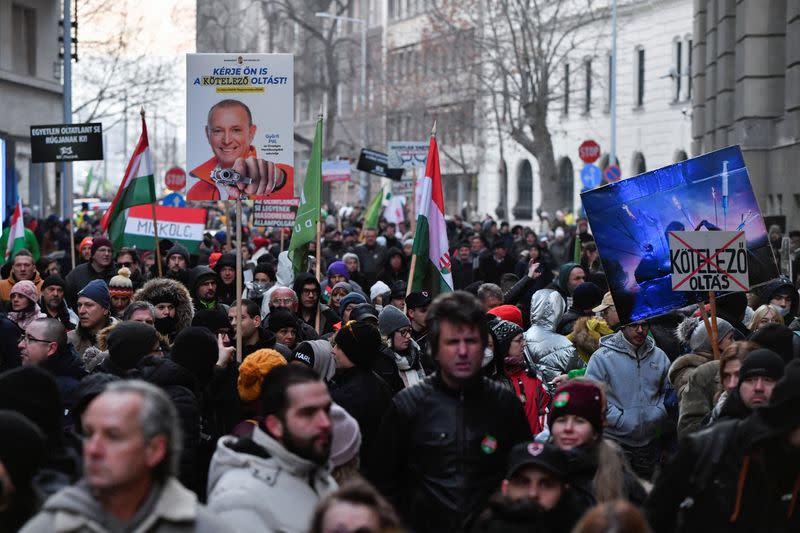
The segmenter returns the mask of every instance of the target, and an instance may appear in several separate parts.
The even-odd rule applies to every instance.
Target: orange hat
[[[86,237],[80,241],[79,250],[83,250],[85,246],[91,247],[93,243],[93,237]]]
[[[245,402],[250,402],[258,399],[261,393],[261,387],[265,376],[274,368],[288,364],[286,360],[279,352],[272,349],[260,349],[248,355],[240,365],[237,387],[240,398]]]

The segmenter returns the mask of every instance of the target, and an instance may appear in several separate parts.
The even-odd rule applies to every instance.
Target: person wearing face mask
[[[252,301],[261,308],[264,296],[267,292],[275,283],[275,270],[273,266],[263,262],[256,265],[253,272],[253,280],[245,283],[245,287],[243,293],[242,298],[247,299]]]
[[[797,291],[789,278],[785,276],[780,277],[765,285],[756,290],[756,292],[760,299],[760,304],[769,304],[775,307],[777,312],[783,319],[785,324],[790,324],[798,314],[798,300],[800,299]]]
[[[145,301],[153,305],[156,311],[154,325],[158,332],[168,337],[172,343],[177,333],[191,325],[194,314],[194,309],[189,291],[183,284],[173,279],[164,277],[150,280],[133,295],[132,302]]]
[[[524,343],[524,331],[519,325],[505,320],[499,320],[492,325],[492,335],[496,341],[493,352],[493,360],[496,370],[495,379],[501,383],[515,394],[521,401],[531,429],[531,434],[535,436],[544,429],[544,417],[551,398],[544,387],[541,379],[526,367],[523,355]]]

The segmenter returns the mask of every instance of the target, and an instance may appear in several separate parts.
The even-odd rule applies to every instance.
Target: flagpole
[[[70,243],[70,247],[71,251],[70,256],[72,269],[75,269],[76,265],[75,248],[75,238],[74,231],[75,233],[74,222],[74,214],[72,209],[70,205],[70,210],[67,215],[67,219],[69,223]]]
[[[242,345],[243,341],[241,331],[242,309],[242,272],[243,268],[242,261],[242,202],[241,195],[236,198],[236,245],[239,249],[235,252],[236,262],[236,310],[235,314],[236,320],[236,355],[238,363],[242,363]]]
[[[412,258],[409,272],[409,276],[407,286],[407,290],[406,295],[413,291],[412,290],[413,281],[416,267],[417,258],[417,254],[412,254]],[[435,119],[431,131],[431,137],[435,137],[436,133],[436,128],[437,122]],[[415,198],[416,192],[416,172],[413,179],[415,184],[413,194]],[[419,206],[416,206],[416,197],[415,199],[415,211],[419,211]],[[416,224],[415,229],[414,235],[415,243],[417,238],[416,231]]]
[[[320,216],[317,221],[316,228],[316,256],[315,275],[318,282],[320,281],[321,275],[321,231],[322,217]],[[316,312],[315,328],[318,333],[320,333],[322,296],[321,290],[318,296],[317,314]],[[319,182],[317,185],[317,199],[321,198],[322,179],[321,172],[319,178]],[[323,108],[321,104],[318,115],[318,120],[321,125],[323,118]]]
[[[159,277],[163,277],[163,270],[159,245],[158,228],[156,210],[155,202],[151,206],[151,211],[153,223],[154,233],[154,247],[156,258],[157,269]],[[145,112],[143,106],[140,110],[140,115],[144,124],[145,118]]]

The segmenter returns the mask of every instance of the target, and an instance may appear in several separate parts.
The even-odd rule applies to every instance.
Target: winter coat
[[[582,368],[584,364],[571,342],[564,336],[555,333],[555,326],[561,318],[565,309],[565,301],[558,292],[546,288],[533,294],[530,306],[531,327],[525,332],[525,341],[527,345],[527,357],[531,367],[536,369],[537,373],[545,383],[549,383],[556,377],[567,372],[572,369]]]
[[[359,257],[359,271],[365,276],[365,284],[358,280],[361,285],[365,287],[371,287],[377,279],[377,273],[385,262],[388,255],[387,248],[379,244],[375,243],[372,247],[365,244],[361,244],[355,247],[354,252]]]
[[[530,375],[523,367],[512,371],[500,369],[502,373],[498,373],[496,379],[519,398],[522,404],[532,435],[536,435],[545,429],[545,417],[551,398],[541,380],[535,375]]]
[[[18,344],[19,338],[23,332],[14,322],[7,318],[5,314],[0,313],[0,373],[17,367],[21,365],[21,359]]]
[[[418,344],[412,339],[406,354],[401,355],[388,346],[384,346],[378,359],[373,369],[390,387],[392,395],[407,387],[412,386],[423,380],[427,375],[433,372],[434,368],[428,368],[424,361]]]
[[[677,393],[679,401],[691,376],[697,368],[706,363],[713,360],[713,354],[698,351],[697,353],[691,353],[683,355],[674,360],[670,366],[668,372],[668,379]]]
[[[65,299],[69,307],[75,309],[77,306],[78,292],[84,288],[88,283],[96,279],[102,279],[107,285],[113,276],[117,275],[117,269],[113,263],[103,271],[96,271],[90,261],[79,265],[67,274],[65,278],[66,287],[65,290]]]
[[[243,345],[242,349],[243,353],[242,359],[248,355],[258,350],[268,348],[273,348],[275,344],[276,340],[274,333],[262,327],[258,327],[258,333],[259,339],[255,344],[249,345]]]
[[[192,299],[195,312],[204,309],[213,309],[224,308],[217,297],[213,302],[205,303],[196,297],[200,281],[204,281],[211,277],[216,281],[219,286],[220,282],[219,277],[216,272],[206,265],[199,265],[189,270],[189,292]]]
[[[60,321],[67,331],[70,331],[75,329],[79,323],[79,318],[73,310],[67,306],[66,301],[62,300],[60,305],[54,317],[46,307],[43,297],[39,299],[39,305],[48,318],[54,318]]]
[[[528,277],[527,270],[520,277],[519,281],[508,290],[504,295],[504,304],[516,305],[521,310],[523,317],[523,327],[530,327],[530,302],[535,292],[548,286],[553,280],[553,275],[551,270],[546,268],[539,277],[535,279]]]
[[[88,347],[97,346],[98,342],[97,336],[85,330],[82,326],[78,325],[77,328],[67,333],[68,342],[69,342],[81,357]],[[107,321],[103,328],[104,329],[117,323],[118,321],[116,318],[109,316]]]
[[[556,325],[556,332],[567,337],[573,330],[577,321],[582,318],[590,318],[595,316],[592,312],[588,314],[577,309],[574,306],[569,308]]]
[[[174,478],[170,478],[161,486],[155,485],[149,495],[130,522],[125,523],[125,531],[132,533],[179,533],[183,532],[210,533],[231,531],[228,526],[198,503],[195,495],[184,487]],[[112,533],[120,530],[121,523],[111,518],[92,494],[85,481],[57,493],[46,501],[41,512],[25,525],[20,533],[62,533],[82,531],[98,533]]]
[[[505,256],[502,261],[497,262],[492,254],[488,254],[480,258],[478,268],[475,274],[476,278],[486,283],[493,283],[499,285],[501,276],[507,273],[513,273],[515,268],[516,261],[510,256]]]
[[[612,470],[621,469],[623,476],[621,489],[623,497],[638,506],[643,504],[647,497],[647,492],[633,471],[619,446],[612,441],[602,438],[595,442],[571,449],[567,454],[570,485],[579,499],[583,501],[587,508],[598,504],[597,496],[594,491],[594,479],[600,469],[602,478],[606,476],[601,470],[605,469]]]
[[[452,263],[452,271],[454,287],[455,290],[462,290],[475,281],[473,265],[471,260],[465,262],[455,259]]]
[[[165,296],[175,301],[175,323],[174,334],[170,334],[173,339],[176,334],[191,325],[194,314],[194,308],[191,295],[188,288],[178,281],[168,278],[161,277],[153,279],[147,282],[138,290],[133,294],[132,301],[146,301],[153,304]]]
[[[703,421],[713,408],[715,404],[715,396],[721,385],[719,375],[719,361],[708,361],[695,369],[689,376],[680,396],[678,425],[677,427],[678,437],[682,438],[691,433],[700,429]]]
[[[200,409],[196,378],[186,369],[170,360],[151,356],[145,356],[134,369],[125,377],[142,379],[158,386],[167,393],[176,407],[181,425],[182,441],[182,449],[180,461],[180,473],[179,478],[182,484],[197,494],[203,494],[199,482],[197,450],[200,444],[201,435],[200,424]]]
[[[12,271],[10,272],[8,278],[0,280],[0,300],[5,301],[10,301],[10,292],[17,281]],[[36,287],[37,291],[37,294],[41,294],[43,282],[44,281],[38,272],[35,272],[35,277],[32,281]]]
[[[391,401],[392,393],[387,383],[370,369],[357,367],[346,369],[339,368],[329,384],[331,399],[346,410],[357,421],[361,431],[362,441],[360,451],[361,465],[367,466],[367,459],[373,450],[372,446],[377,435],[381,420]]]
[[[778,533],[800,531],[800,510],[796,505],[798,485],[800,481],[800,463],[782,443],[787,437],[786,432],[769,427],[761,412],[757,412],[744,420],[722,421],[711,427],[692,434],[681,441],[678,452],[663,470],[650,495],[645,508],[648,519],[655,532],[755,532]]]
[[[255,426],[251,438],[222,437],[218,442],[209,472],[208,509],[238,533],[265,532],[305,533],[309,528],[315,506],[327,495],[339,488],[327,469],[292,453],[260,428]]]
[[[71,409],[72,405],[72,394],[82,378],[88,375],[81,359],[71,344],[68,344],[65,350],[58,352],[44,360],[38,366],[47,371],[54,377],[58,387],[62,401],[62,405],[67,409]]]
[[[333,325],[340,321],[339,315],[329,307],[321,302],[322,294],[320,283],[313,274],[307,273],[301,273],[294,279],[293,289],[299,300],[302,294],[302,289],[305,284],[314,283],[318,291],[320,300],[318,304],[320,307],[320,322],[318,334],[323,334],[333,332]],[[312,313],[310,319],[305,323],[316,330],[316,313]],[[298,308],[298,319],[303,320],[299,313]]]
[[[577,320],[571,333],[565,337],[572,342],[581,358],[586,363],[591,356],[599,347],[599,341],[604,336],[613,334],[614,332],[603,319],[584,317]]]
[[[530,440],[531,434],[519,400],[503,386],[482,377],[460,390],[448,388],[437,373],[417,385],[403,390],[395,396],[383,419],[369,471],[371,480],[394,505],[407,525],[415,532],[461,531],[480,510],[504,477],[507,453],[517,443]]]
[[[668,415],[664,405],[669,361],[663,351],[656,347],[654,340],[648,336],[642,346],[637,349],[626,340],[622,331],[605,337],[600,340],[600,347],[589,360],[585,376],[606,384],[608,400],[607,415],[608,426],[603,434],[610,438],[630,447],[641,447],[648,444],[657,437],[661,425]]]
[[[471,529],[470,533],[528,533],[532,532],[569,533],[578,520],[588,508],[579,501],[568,487],[563,493],[557,505],[551,511],[542,511],[540,507],[527,499],[517,500],[498,494],[492,496],[485,511],[480,515]]]

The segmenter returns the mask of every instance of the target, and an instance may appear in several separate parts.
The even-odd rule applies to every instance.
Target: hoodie
[[[189,288],[192,299],[193,297],[195,310],[206,309],[215,309],[220,305],[217,297],[213,303],[214,304],[205,304],[197,298],[197,289],[203,281],[212,278],[216,281],[219,287],[220,282],[219,277],[216,272],[206,265],[199,265],[190,270],[190,286]]]
[[[573,369],[581,368],[585,365],[572,343],[566,337],[555,332],[555,327],[563,315],[566,307],[564,300],[558,292],[548,289],[543,289],[536,292],[531,299],[530,310],[531,327],[524,333],[527,349],[525,355],[529,368],[535,368],[537,374],[547,386],[554,378]]]
[[[41,511],[20,531],[24,533],[88,531],[99,533],[117,531],[124,531],[132,533],[167,532],[177,533],[184,532],[210,533],[230,531],[227,526],[198,503],[195,495],[183,486],[174,478],[170,478],[162,485],[154,484],[149,494],[132,518],[127,522],[123,523],[104,510],[84,480],[59,492],[45,502]]]
[[[302,299],[302,287],[308,283],[314,283],[317,289],[320,299],[322,294],[320,283],[312,273],[301,273],[294,279],[293,289],[298,298],[298,318],[302,318],[300,307]],[[318,333],[322,334],[333,332],[333,325],[339,322],[339,317],[331,308],[324,304],[318,303],[320,307],[320,324]],[[305,322],[311,326],[315,327],[316,316],[312,313],[310,320]]]
[[[316,505],[326,496],[339,488],[327,468],[294,454],[260,428],[255,426],[251,437],[238,439],[229,435],[220,439],[210,466],[208,488],[208,508],[235,531],[279,531],[289,533],[308,532]]]
[[[170,335],[173,341],[175,335],[182,330],[190,326],[194,315],[194,308],[189,290],[181,283],[175,280],[167,278],[156,278],[146,282],[134,295],[131,301],[147,301],[154,305],[170,300],[175,306],[174,326],[171,332],[161,331],[161,333]]]
[[[670,363],[665,353],[655,345],[655,341],[649,335],[642,346],[637,349],[625,339],[622,331],[600,339],[600,347],[591,357],[588,364],[585,377],[606,384],[608,398],[607,417],[608,425],[603,434],[625,445],[633,447],[643,447],[659,436],[660,427],[667,416],[664,400],[667,386],[667,375]]]

